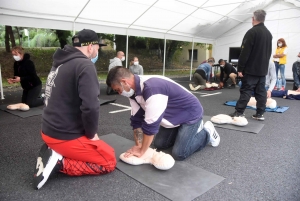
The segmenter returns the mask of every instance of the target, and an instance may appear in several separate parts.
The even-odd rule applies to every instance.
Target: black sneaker
[[[36,167],[34,173],[34,175],[33,184],[36,189],[40,189],[45,183],[49,177],[54,168],[57,166],[59,161],[62,160],[62,156],[54,151],[55,150],[50,149],[46,146],[43,145],[40,151],[39,155],[37,159]]]
[[[264,115],[259,114],[256,114],[252,115],[252,118],[257,120],[264,121],[265,120]]]
[[[229,114],[229,116],[234,117],[245,117],[245,114],[244,113],[240,113],[236,111],[233,113]]]
[[[227,88],[231,89],[234,89],[236,86],[237,85],[233,84],[229,87]]]

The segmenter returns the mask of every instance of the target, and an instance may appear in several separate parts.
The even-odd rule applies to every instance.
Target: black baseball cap
[[[98,44],[100,46],[108,46],[105,44],[103,44],[99,42],[99,39],[96,32],[92,30],[88,29],[84,29],[80,31],[77,34],[72,37],[72,42],[74,47],[78,47],[87,46],[91,44]]]

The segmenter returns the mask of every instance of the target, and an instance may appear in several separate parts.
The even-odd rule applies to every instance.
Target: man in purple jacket
[[[210,121],[206,122],[203,126],[203,109],[198,99],[185,88],[168,78],[161,76],[143,76],[133,74],[127,69],[119,66],[111,69],[107,77],[106,83],[120,94],[129,98],[131,106],[131,126],[133,127],[135,143],[137,144],[127,151],[127,156],[133,155],[140,157],[144,154],[154,139],[154,146],[159,149],[166,149],[173,146],[172,155],[175,160],[183,160],[203,148],[209,143],[215,147],[219,145],[220,137]]]

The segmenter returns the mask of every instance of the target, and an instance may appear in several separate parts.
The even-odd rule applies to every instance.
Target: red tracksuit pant
[[[65,174],[73,176],[88,175],[94,175],[105,174],[111,172],[115,169],[116,165],[116,161],[114,149],[103,141],[99,140],[93,141],[84,136],[73,140],[61,140],[52,138],[42,133],[42,138],[47,145],[52,149],[63,156],[63,166],[61,170]]]

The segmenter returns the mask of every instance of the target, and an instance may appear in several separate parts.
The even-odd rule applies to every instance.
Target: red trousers
[[[111,172],[115,169],[116,165],[116,161],[114,149],[103,141],[99,140],[93,141],[84,136],[73,140],[61,140],[52,138],[42,133],[42,138],[47,145],[52,149],[63,156],[63,166],[61,170],[65,174],[73,176],[88,175],[92,175],[105,174]]]

